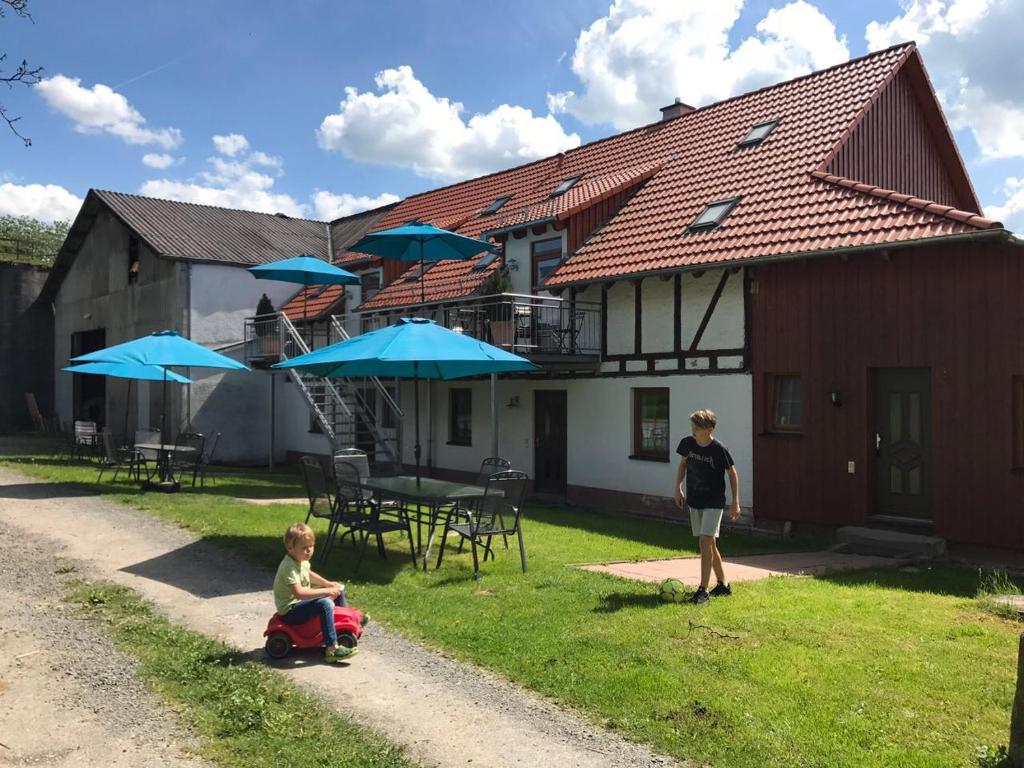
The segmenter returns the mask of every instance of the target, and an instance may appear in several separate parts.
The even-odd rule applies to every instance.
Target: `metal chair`
[[[334,465],[337,490],[337,524],[334,531],[335,536],[339,526],[347,529],[340,538],[352,534],[354,543],[356,534],[362,537],[353,571],[353,576],[358,572],[370,536],[376,537],[378,552],[381,558],[386,559],[386,552],[383,542],[383,533],[404,531],[409,538],[411,554],[414,564],[416,560],[416,549],[408,516],[399,507],[397,517],[381,517],[382,507],[367,494],[361,483],[361,476],[357,467],[348,461],[338,460]]]
[[[518,537],[522,569],[525,574],[527,569],[525,549],[521,529],[521,517],[529,478],[525,472],[508,470],[494,474],[488,479],[483,497],[470,505],[468,523],[454,523],[446,522],[440,545],[436,568],[440,567],[448,534],[453,531],[470,542],[473,556],[474,579],[480,579],[478,547],[484,548],[484,561],[490,556],[495,557],[491,542],[495,535],[514,535]]]
[[[309,504],[307,515],[304,522],[308,524],[311,517],[329,520],[327,537],[324,546],[317,555],[322,558],[326,557],[326,553],[330,548],[336,526],[336,513],[335,502],[322,465],[318,459],[312,456],[305,455],[300,458],[300,468]]]
[[[151,449],[142,449],[134,447],[140,444],[161,444],[161,430],[158,428],[150,428],[135,430],[133,448],[134,448],[140,468],[145,466],[147,478],[151,478],[159,457],[158,451]],[[152,462],[154,469],[151,472],[149,466]]]
[[[170,458],[173,474],[192,474],[192,486],[194,487],[199,465],[205,445],[206,437],[200,433],[184,432],[175,437],[174,450]]]
[[[502,457],[488,457],[483,459],[474,482],[476,486],[486,487],[488,479],[495,473],[512,469],[511,461]],[[471,509],[466,507],[461,507],[456,504],[450,509],[446,525],[454,515],[458,522],[462,518],[461,522],[468,522]],[[460,538],[457,553],[462,553],[466,538]],[[507,535],[502,536],[506,550],[508,547]]]
[[[90,454],[95,455],[97,449],[100,443],[100,437],[97,431],[97,427],[96,422],[92,421],[76,420],[74,423],[74,439],[75,451],[77,458],[81,458],[83,452],[87,449]]]
[[[210,441],[204,448],[193,474],[193,486],[194,488],[197,472],[199,476],[201,488],[205,488],[205,481],[208,468],[212,463],[215,452],[222,434],[221,432],[216,432]]]
[[[104,453],[100,460],[99,472],[96,482],[99,483],[106,471],[113,469],[114,473],[112,481],[116,482],[118,474],[121,470],[127,470],[130,479],[132,471],[136,471],[136,480],[140,479],[135,459],[135,449],[118,447],[115,442],[112,432],[109,428],[104,428],[101,437]]]

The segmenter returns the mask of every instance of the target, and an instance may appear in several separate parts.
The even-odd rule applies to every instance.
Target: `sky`
[[[28,20],[0,2],[0,78],[10,75],[20,61],[44,68],[38,84],[0,89],[0,103],[31,147],[0,123],[0,214],[31,216],[45,221],[72,220],[89,188],[329,220],[470,177],[538,159],[660,118],[659,108],[677,98],[698,107],[915,39],[986,214],[1024,232],[1024,58],[1019,52],[1024,0],[568,0],[419,0],[307,0],[292,3],[216,0],[180,0],[176,2],[28,0]]]

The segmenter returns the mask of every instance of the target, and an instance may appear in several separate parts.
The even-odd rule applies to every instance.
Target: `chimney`
[[[662,121],[668,120],[692,112],[695,108],[682,102],[680,98],[676,97],[673,103],[659,109],[662,113]]]

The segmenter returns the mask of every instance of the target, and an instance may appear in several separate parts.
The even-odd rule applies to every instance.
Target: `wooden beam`
[[[678,352],[681,348],[682,324],[681,273],[675,273],[674,280],[673,296],[674,300],[673,305],[673,321],[674,325],[673,340],[673,350]]]
[[[642,344],[642,280],[634,280],[634,301],[635,317],[634,340],[634,354],[638,355],[641,354]]]
[[[523,229],[518,229],[514,230],[511,234],[514,239],[522,239],[527,236],[527,232],[526,228],[521,228]]]
[[[729,277],[729,273],[726,269],[723,273],[705,313],[700,325],[689,348],[689,352],[695,352],[705,330],[715,309]]]
[[[531,227],[530,230],[534,236],[540,236],[544,234],[547,230],[547,224],[536,224]]]

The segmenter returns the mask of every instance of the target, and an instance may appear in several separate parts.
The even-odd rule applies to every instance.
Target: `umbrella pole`
[[[131,379],[127,379],[128,386],[126,398],[124,425],[124,439],[127,443],[128,435],[128,427],[131,392]]]
[[[423,276],[424,258],[423,245],[423,241],[421,238],[419,242],[420,258],[420,265],[421,269],[420,273],[421,291],[421,305],[425,303],[425,279]]]
[[[414,398],[415,408],[414,406],[415,435],[414,454],[416,466],[416,480],[417,488],[420,484],[420,458],[421,452],[419,426],[419,410],[418,387],[418,363],[414,361],[413,365],[414,377]]]

